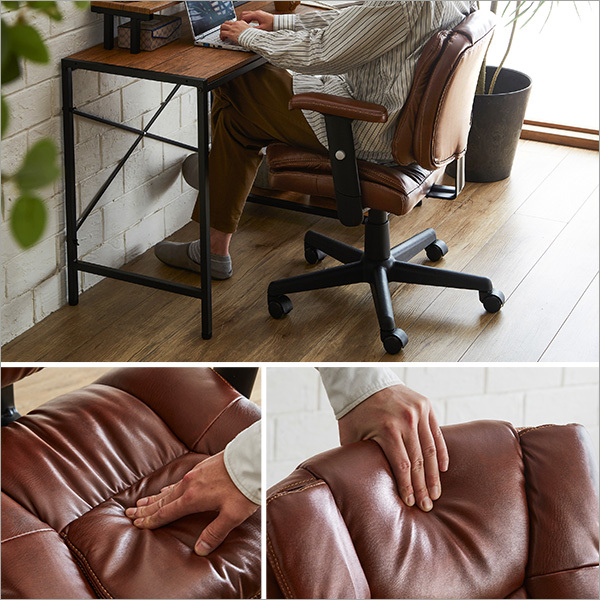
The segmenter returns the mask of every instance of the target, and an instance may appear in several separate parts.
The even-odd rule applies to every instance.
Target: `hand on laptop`
[[[255,21],[259,23],[257,28],[267,31],[272,31],[274,18],[273,14],[268,13],[264,11],[246,11],[242,12],[241,16],[241,20],[250,23]]]
[[[221,26],[220,32],[220,36],[221,40],[229,40],[237,44],[239,35],[246,29],[250,27],[249,23],[243,20],[237,20],[235,21],[225,21]]]

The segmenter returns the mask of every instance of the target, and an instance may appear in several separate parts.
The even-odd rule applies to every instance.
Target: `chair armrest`
[[[383,123],[387,121],[388,116],[387,109],[383,106],[378,104],[365,102],[328,94],[316,93],[303,93],[293,96],[289,102],[289,109],[295,109],[312,110],[323,114],[337,116],[355,120]]]

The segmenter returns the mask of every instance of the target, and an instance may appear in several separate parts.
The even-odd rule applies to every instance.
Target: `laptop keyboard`
[[[227,39],[223,41],[220,37],[220,30],[218,29],[213,32],[201,38],[201,42],[212,43],[218,43],[222,45],[227,46],[239,47],[239,44],[233,42]]]

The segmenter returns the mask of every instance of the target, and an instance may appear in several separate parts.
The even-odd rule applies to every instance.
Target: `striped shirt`
[[[430,1],[424,2],[384,1],[377,0],[339,10],[318,11],[300,15],[275,15],[272,33],[249,27],[239,37],[239,43],[259,54],[275,65],[293,71],[293,93],[316,92],[330,94],[385,105],[390,118],[384,124],[354,121],[353,130],[358,158],[385,164],[394,164],[391,147],[399,115],[410,90],[417,61],[426,43],[438,30],[454,28],[470,11],[473,2]],[[321,143],[327,148],[327,140],[324,116],[311,111],[304,111],[305,117]]]

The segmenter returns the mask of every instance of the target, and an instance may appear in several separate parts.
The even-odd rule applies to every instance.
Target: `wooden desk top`
[[[111,1],[91,1],[91,6],[110,10],[125,11],[133,13],[147,14],[153,14],[171,6],[179,4],[181,2],[163,2],[141,1],[131,1],[127,2]]]
[[[127,69],[133,69],[160,74],[169,74],[210,83],[231,72],[256,61],[265,62],[263,58],[253,53],[225,50],[194,46],[187,16],[181,13],[184,26],[181,38],[153,51],[133,54],[127,49],[119,49],[115,43],[115,49],[107,50],[100,44],[69,56],[68,59]],[[258,9],[274,12],[274,3],[254,1],[245,4],[238,8],[239,12]],[[299,6],[295,12],[306,12],[315,8]],[[132,2],[131,4],[145,4]]]

